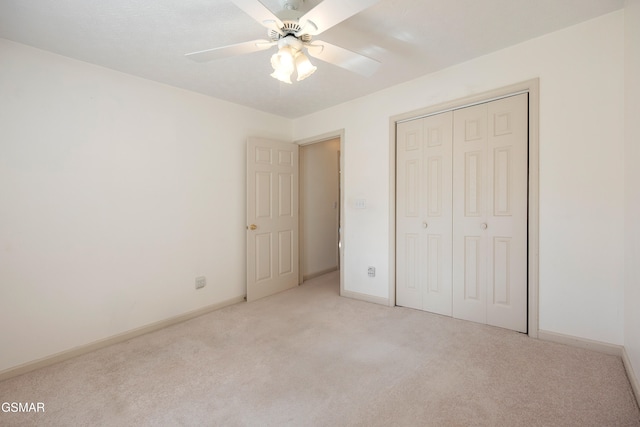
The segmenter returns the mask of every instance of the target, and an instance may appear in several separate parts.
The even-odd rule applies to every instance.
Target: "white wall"
[[[540,329],[615,344],[623,344],[623,262],[624,178],[623,174],[624,82],[624,11],[619,11],[482,57],[389,89],[294,121],[294,139],[303,139],[344,128],[345,195],[344,284],[346,290],[383,298],[389,296],[389,118],[395,115],[538,77],[540,83]],[[355,210],[355,198],[367,199],[367,209]],[[377,278],[367,278],[367,265],[377,266]]]
[[[625,330],[624,343],[636,377],[636,382],[640,383],[640,310],[638,306],[640,299],[640,173],[638,167],[640,163],[640,133],[637,122],[640,117],[640,83],[637,78],[640,74],[640,0],[627,0],[625,4],[625,137],[625,196],[626,200],[625,221],[625,323]]]
[[[338,240],[339,166],[339,160],[340,138],[335,138],[327,141],[306,145],[300,147],[300,158],[301,170],[300,179],[302,191],[300,195],[301,205],[300,219],[303,237],[302,242],[301,260],[303,277],[311,277],[320,273],[329,271],[338,267]]]
[[[345,241],[344,289],[386,299],[389,293],[389,117],[395,115],[540,76],[540,329],[617,344],[625,343],[637,373],[640,369],[640,316],[634,304],[640,297],[638,281],[638,175],[630,165],[638,164],[638,133],[632,126],[639,114],[637,99],[626,98],[627,136],[624,143],[624,11],[619,11],[294,121],[289,120],[0,40],[0,323],[6,325],[0,345],[0,371],[27,362],[244,294],[245,179],[244,142],[249,134],[285,140],[303,140],[345,128]],[[627,48],[627,85],[637,94],[638,42]],[[638,0],[628,0],[628,9],[627,42],[638,39]],[[193,281],[197,275],[207,275],[208,287],[195,292]],[[366,198],[367,209],[354,209],[355,198]],[[366,275],[368,265],[377,266],[377,278]],[[622,277],[625,242],[627,274]],[[217,209],[225,201],[226,211]]]
[[[4,330],[0,346],[0,371],[8,368],[245,294],[245,140],[250,134],[292,141],[292,121],[23,46],[0,39],[0,322]],[[193,279],[200,275],[208,277],[207,287],[196,292]]]

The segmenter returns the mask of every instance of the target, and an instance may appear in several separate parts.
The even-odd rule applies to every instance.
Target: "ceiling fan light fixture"
[[[287,46],[282,46],[278,52],[271,57],[271,64],[274,70],[271,76],[282,82],[291,84],[291,76],[294,71],[295,64],[294,63],[294,53],[291,48]]]
[[[285,70],[277,70],[270,74],[270,76],[284,83],[291,84],[292,84],[291,77],[292,72],[291,74]]]
[[[282,67],[278,67],[280,68],[275,69],[273,73],[270,74],[270,76],[284,83],[292,84],[291,77],[293,73],[293,68]]]
[[[301,51],[295,58],[295,62],[298,78],[297,76],[297,81],[303,80],[313,74],[317,69]]]
[[[271,64],[274,70],[283,67],[294,69],[294,58],[298,52],[288,46],[284,46],[279,49],[277,53],[272,56],[271,60]]]

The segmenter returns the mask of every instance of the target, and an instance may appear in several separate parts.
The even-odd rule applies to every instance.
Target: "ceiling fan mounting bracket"
[[[305,0],[281,0],[281,4],[283,9],[286,10],[298,10],[304,1]]]

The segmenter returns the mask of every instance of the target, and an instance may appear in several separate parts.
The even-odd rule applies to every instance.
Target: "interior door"
[[[421,257],[420,251],[421,193],[420,184],[422,180],[421,155],[421,149],[423,141],[423,120],[414,120],[397,124],[397,148],[396,209],[396,305],[418,309],[422,309],[422,296]]]
[[[487,261],[488,251],[487,212],[488,200],[487,107],[486,103],[454,111],[454,167],[456,171],[453,178],[453,189],[455,196],[453,200],[454,239],[453,246],[453,317],[482,323],[486,323],[487,287]]]
[[[398,262],[396,266],[396,301],[398,305],[424,310],[448,316],[452,315],[452,141],[452,111],[441,114],[397,124],[397,158],[398,170],[397,181],[396,246]]]
[[[396,304],[523,332],[527,332],[527,213],[528,191],[528,93],[397,124],[396,229]]]
[[[246,261],[247,275],[247,301],[251,301],[298,286],[298,145],[258,138],[249,138],[247,142],[247,257]]]
[[[454,111],[454,152],[453,209],[453,317],[479,322],[523,332],[527,332],[527,234],[528,146],[528,94],[523,94]]]
[[[528,94],[521,94],[487,104],[489,130],[488,135],[489,169],[488,185],[490,190],[488,199],[491,230],[487,229],[490,240],[487,299],[487,324],[527,333],[527,322],[528,276],[527,272],[528,230],[527,224],[528,210]]]

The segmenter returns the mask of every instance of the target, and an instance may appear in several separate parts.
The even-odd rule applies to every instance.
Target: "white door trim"
[[[416,110],[391,117],[389,124],[389,164],[390,170],[389,177],[390,181],[389,190],[389,290],[388,302],[390,306],[395,306],[396,271],[396,211],[396,124],[400,122],[489,101],[516,94],[525,92],[529,93],[529,154],[528,235],[528,336],[538,338],[539,324],[539,172],[539,78],[526,81],[479,94]]]
[[[344,129],[333,131],[312,137],[306,138],[300,140],[294,141],[294,143],[303,146],[339,138],[340,142],[340,189],[340,215],[339,222],[340,232],[339,241],[341,246],[339,252],[339,262],[340,270],[339,274],[340,286],[340,295],[344,296],[344,261],[345,243],[344,239],[346,226],[344,211],[345,180],[344,166]],[[299,268],[299,285],[303,281],[301,268]],[[299,233],[299,238],[302,238],[301,233]],[[299,245],[300,249],[303,246]]]

